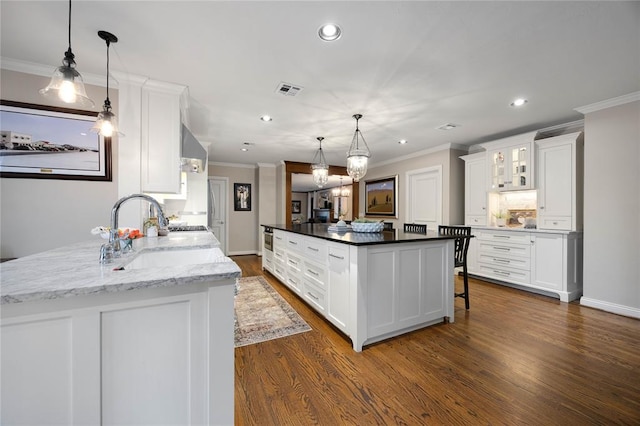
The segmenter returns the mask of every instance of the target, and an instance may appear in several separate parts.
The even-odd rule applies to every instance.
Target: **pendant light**
[[[333,192],[332,190],[334,196],[347,197],[350,195],[350,190],[347,188],[343,186],[343,179],[344,178],[340,177],[340,186],[333,189]]]
[[[347,154],[347,173],[356,183],[367,174],[368,159],[371,155],[370,151],[363,136],[359,129],[358,124],[359,119],[362,118],[362,114],[356,114],[352,117],[356,119],[356,129],[351,144],[350,148]]]
[[[106,88],[107,92],[107,96],[104,102],[103,110],[99,113],[95,124],[91,130],[98,133],[104,137],[111,137],[114,133],[118,133],[117,117],[111,110],[111,104],[109,98],[109,48],[111,43],[116,43],[118,40],[116,36],[106,31],[99,31],[98,36],[106,42],[107,48],[107,83]]]
[[[68,48],[62,61],[63,65],[56,68],[49,84],[46,88],[40,90],[41,94],[47,97],[56,97],[66,103],[89,107],[94,107],[94,102],[87,97],[82,77],[75,68],[76,65],[71,47],[71,0],[69,0],[68,44]]]
[[[322,149],[322,143],[323,137],[316,137],[320,145],[313,158],[311,167],[312,171],[313,179],[314,183],[321,189],[328,181],[328,173],[329,167],[326,162]]]

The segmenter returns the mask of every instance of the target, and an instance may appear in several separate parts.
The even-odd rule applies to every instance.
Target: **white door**
[[[438,225],[442,223],[442,170],[440,166],[426,168],[407,172],[406,177],[407,182],[406,223],[414,223],[427,224],[427,230],[437,230]]]
[[[209,200],[208,225],[212,230],[214,234],[220,243],[220,249],[226,254],[228,253],[226,216],[227,218],[227,196],[228,178],[220,177],[209,177],[209,192],[208,196]]]

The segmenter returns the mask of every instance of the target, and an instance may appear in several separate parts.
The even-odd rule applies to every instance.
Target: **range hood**
[[[207,152],[205,149],[184,124],[181,124],[181,154],[182,160],[181,162],[183,171],[194,173],[199,173],[203,171],[207,160]]]

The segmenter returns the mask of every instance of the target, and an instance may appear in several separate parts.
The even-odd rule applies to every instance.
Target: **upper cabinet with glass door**
[[[491,142],[480,144],[487,150],[487,154],[489,174],[489,191],[506,191],[532,189],[535,188],[534,177],[534,168],[533,141],[536,133],[535,132],[515,136]]]

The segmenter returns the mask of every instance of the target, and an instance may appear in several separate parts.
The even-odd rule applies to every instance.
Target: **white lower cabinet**
[[[558,292],[562,301],[574,300],[582,295],[582,234],[539,234],[532,235],[533,248],[532,253],[533,262],[532,273],[532,284],[543,289],[548,289]]]
[[[156,425],[160,424],[199,425],[234,424],[233,310],[234,278],[215,283],[191,285],[124,292],[4,305],[1,328],[2,409],[0,423],[4,425],[24,424],[39,425]]]
[[[294,291],[299,294],[303,293],[302,292],[303,264],[303,260],[301,256],[288,250],[286,254],[286,279],[285,284]]]
[[[372,343],[444,321],[454,322],[453,240],[427,240],[420,242],[358,246],[330,241],[280,230],[280,240],[274,238],[273,275],[292,290],[300,295],[303,300],[352,340],[354,350],[361,351],[364,344]]]
[[[265,249],[263,250],[262,263],[262,267],[272,273],[274,272],[273,269],[273,259],[274,255],[272,250]]]
[[[328,283],[329,291],[328,310],[327,314],[330,321],[339,328],[345,332],[347,328],[349,311],[349,282],[350,278],[349,271],[349,249],[347,245],[342,244],[330,243],[328,246]]]
[[[484,228],[473,228],[472,233],[475,237],[472,241],[468,254],[468,269],[471,274],[499,282],[516,284],[534,290],[557,294],[560,300],[567,302],[579,298],[582,293],[581,261],[582,255],[582,233],[555,233],[517,230],[491,230]]]

